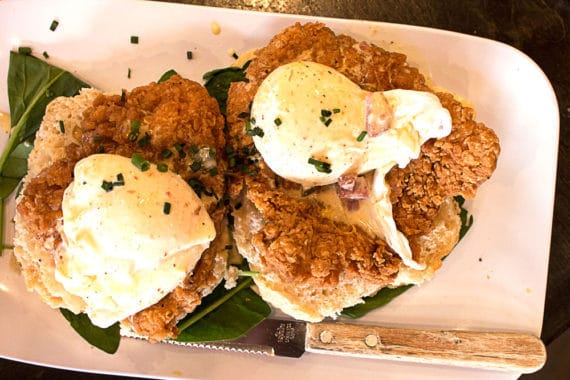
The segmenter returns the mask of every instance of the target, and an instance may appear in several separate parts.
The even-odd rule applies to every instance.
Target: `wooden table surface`
[[[549,361],[565,361],[566,374],[570,373],[570,367],[567,359],[555,357],[558,355],[569,355],[567,338],[570,324],[570,79],[570,1],[564,0],[388,0],[308,0],[301,1],[266,0],[188,0],[175,2],[241,9],[380,21],[424,26],[455,31],[501,41],[511,45],[526,53],[543,69],[553,86],[559,102],[560,122],[560,136],[555,204],[544,320],[541,339],[548,345],[564,334],[566,351],[551,354]],[[70,372],[27,365],[0,359],[0,379],[122,379],[117,377]]]

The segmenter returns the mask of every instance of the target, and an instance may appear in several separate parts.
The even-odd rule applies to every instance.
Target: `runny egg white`
[[[384,178],[387,172],[395,165],[405,167],[411,159],[419,157],[421,145],[429,139],[447,136],[451,130],[451,116],[432,93],[398,89],[382,92],[367,92],[332,68],[313,62],[294,62],[275,69],[262,83],[254,98],[251,113],[251,124],[264,131],[253,137],[256,147],[270,168],[281,177],[300,184],[305,188],[334,184],[343,177],[370,174],[371,191],[357,219],[364,220],[367,228],[386,241],[402,258],[405,264],[416,269],[422,269],[421,265],[414,261],[407,239],[397,228],[393,218],[388,187]],[[331,204],[331,196],[325,192],[325,203]]]
[[[60,230],[63,242],[56,255],[56,278],[67,291],[82,298],[86,306],[84,311],[97,326],[106,327],[143,309],[154,304],[180,284],[195,265],[216,234],[214,225],[200,199],[181,177],[171,172],[159,172],[154,164],[147,171],[142,171],[132,163],[129,158],[108,154],[97,154],[85,158],[77,163],[74,169],[74,180],[65,191],[62,204],[63,218]]]

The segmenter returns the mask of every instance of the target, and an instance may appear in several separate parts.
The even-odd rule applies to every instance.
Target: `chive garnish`
[[[188,60],[191,60],[193,57],[193,52],[191,51],[187,51],[186,55]]]
[[[124,186],[125,184],[124,177],[122,173],[118,173],[116,177],[116,181],[114,182],[113,183],[114,186]]]
[[[335,108],[331,111],[333,111],[333,113],[340,113],[341,109],[340,111],[340,108]]]
[[[211,176],[216,176],[218,173],[218,169],[215,167],[209,170],[210,177]]]
[[[139,169],[144,172],[150,169],[150,162],[145,159],[138,153],[134,153],[131,158],[131,162]]]
[[[121,92],[121,97],[120,99],[121,103],[125,103],[126,101],[126,93],[123,89]]]
[[[321,116],[325,117],[329,117],[333,114],[332,113],[331,111],[326,109],[322,109],[321,112]]]
[[[173,153],[172,152],[172,151],[168,149],[164,149],[161,153],[161,157],[163,158],[167,158],[171,157]]]
[[[280,118],[276,118],[274,121],[274,122],[276,126],[280,126],[282,123],[282,122]]]
[[[59,128],[61,133],[65,133],[65,129],[64,122],[61,120],[59,120]]]
[[[331,120],[330,118],[326,120],[324,124],[325,124],[326,128],[327,127],[332,123],[332,118]]]
[[[93,137],[93,142],[98,143],[102,141],[103,141],[103,137],[101,136],[97,136],[99,135]]]
[[[33,52],[32,51],[31,47],[27,47],[23,46],[18,48],[18,53],[21,54],[25,55],[29,55]]]
[[[146,132],[145,131],[145,135],[137,142],[137,145],[140,147],[144,147],[149,145],[150,143],[151,136]]]
[[[201,162],[197,161],[194,161],[190,166],[190,167],[193,172],[197,172],[201,167]]]
[[[199,150],[198,146],[194,145],[192,145],[191,144],[190,149],[193,154],[195,154],[199,152]]]
[[[60,23],[56,20],[53,20],[50,26],[50,30],[53,31],[55,31],[57,28],[59,24]]]
[[[359,136],[355,139],[359,142],[363,141],[363,140],[367,134],[367,131],[363,131],[358,135]]]
[[[250,114],[249,112],[240,112],[242,113],[238,114],[238,118],[244,119],[242,118],[247,118],[251,115]]]
[[[167,172],[168,170],[168,165],[164,163],[159,163],[157,166],[157,170],[160,172]]]
[[[178,153],[180,157],[181,158],[187,157],[186,156],[186,154],[184,150],[183,149],[183,145],[179,143],[175,143],[177,144],[174,144],[174,147]]]
[[[234,59],[238,59],[239,57],[237,53],[235,51],[234,53],[233,51],[232,56]]]
[[[45,59],[48,59],[49,58],[49,54],[45,51],[42,53]]]
[[[109,192],[113,190],[113,183],[105,180],[103,180],[102,183],[101,187],[107,192]]]
[[[131,44],[138,44],[139,42],[139,37],[137,36],[131,36],[130,39]]]
[[[130,132],[127,137],[129,141],[133,142],[137,140],[139,134],[140,126],[140,121],[136,120],[133,120],[131,121]]]
[[[318,160],[317,159],[309,158],[308,163],[315,166],[316,170],[319,172],[326,173],[330,173],[332,172],[331,168],[331,164],[329,163]]]
[[[131,77],[131,68],[128,68],[127,74],[127,78],[130,79]]]
[[[170,214],[171,207],[171,203],[167,202],[164,202],[163,209],[163,213],[167,215]]]

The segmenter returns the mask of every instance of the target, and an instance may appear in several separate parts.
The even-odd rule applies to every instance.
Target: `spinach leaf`
[[[246,333],[269,315],[271,311],[270,307],[255,293],[249,288],[252,283],[251,277],[243,280],[234,288],[228,291],[220,284],[213,293],[203,299],[199,308],[179,323],[179,329],[182,330],[176,340],[182,342],[200,342],[235,339]]]
[[[12,126],[9,138],[0,158],[0,202],[7,198],[14,190],[27,171],[27,159],[35,134],[41,123],[47,104],[57,96],[72,96],[77,94],[80,88],[89,86],[68,72],[48,64],[30,55],[11,52],[10,57],[8,76],[8,93]],[[0,242],[3,242],[3,213],[0,219]]]
[[[364,303],[347,308],[344,309],[341,313],[342,316],[355,319],[363,316],[374,309],[384,306],[395,298],[414,286],[411,284],[393,288],[383,288],[375,295],[364,299]],[[460,213],[461,225],[459,235],[459,241],[462,239],[473,224],[473,218],[463,206],[465,199],[460,196],[455,196],[454,199],[458,204],[460,208]]]
[[[173,69],[166,71],[159,79],[157,82],[157,83],[161,83],[166,81],[171,77],[174,75],[177,75],[177,72]]]
[[[459,236],[459,241],[464,237],[473,224],[474,218],[473,220],[473,215],[469,215],[468,211],[463,207],[465,200],[462,196],[455,196],[454,199],[458,204],[460,208],[460,212],[461,226]]]
[[[219,105],[220,111],[225,117],[226,113],[226,109],[229,89],[232,82],[249,82],[245,75],[245,71],[249,65],[250,61],[247,61],[243,67],[230,67],[213,70],[204,74],[202,78],[206,81],[205,86],[209,94],[216,99]]]
[[[341,313],[342,316],[355,319],[363,316],[369,312],[374,310],[387,304],[396,297],[413,287],[413,285],[406,285],[395,288],[383,288],[375,295],[370,297],[366,297],[364,303],[360,304],[344,309]]]
[[[120,341],[120,326],[119,321],[107,328],[103,328],[93,325],[88,316],[84,313],[76,314],[66,309],[61,308],[60,310],[63,315],[69,322],[73,329],[89,343],[109,354],[114,354],[118,349]]]

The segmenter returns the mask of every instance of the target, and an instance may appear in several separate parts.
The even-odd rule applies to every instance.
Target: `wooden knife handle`
[[[347,355],[355,357],[374,358],[490,369],[506,370],[527,373],[535,372],[544,365],[546,358],[546,351],[541,339],[529,334],[497,332],[482,332],[453,330],[449,331],[378,327],[374,326],[321,322],[323,323],[307,323],[306,350],[310,352]]]

